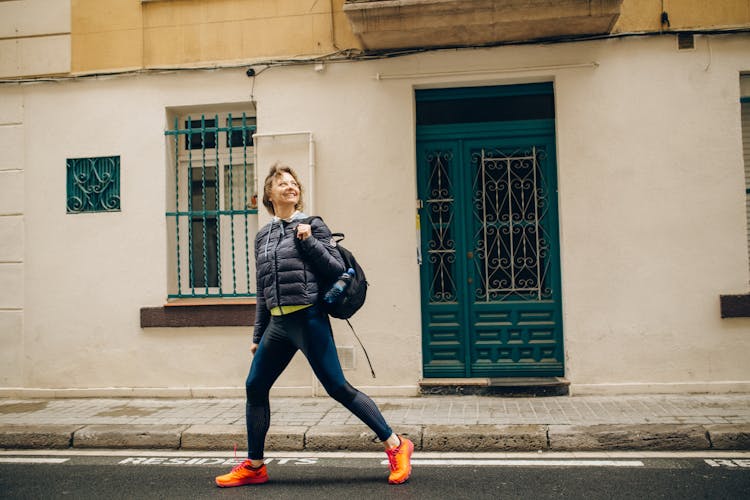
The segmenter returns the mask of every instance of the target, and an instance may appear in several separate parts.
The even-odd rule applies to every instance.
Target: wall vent
[[[354,346],[336,346],[337,352],[343,370],[352,370],[356,368]]]
[[[695,48],[695,44],[694,35],[690,33],[678,33],[677,38],[678,50],[691,50]]]

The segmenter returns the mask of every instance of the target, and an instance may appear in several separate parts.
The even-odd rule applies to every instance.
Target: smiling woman
[[[308,219],[302,212],[302,187],[294,170],[290,167],[276,163],[270,169],[264,183],[263,204],[274,218],[259,231],[255,241],[257,292],[256,321],[250,351],[255,355],[246,382],[246,422],[248,442],[248,459],[239,464],[228,473],[217,477],[215,481],[219,487],[229,487],[268,482],[264,456],[265,438],[270,425],[270,389],[298,350],[302,351],[328,394],[364,422],[384,444],[390,468],[389,484],[405,483],[411,472],[410,458],[415,446],[410,440],[397,436],[388,425],[376,404],[368,396],[351,386],[345,379],[337,353],[328,316],[318,305],[328,285],[344,272],[345,268],[341,255],[335,247],[330,230],[320,218]]]

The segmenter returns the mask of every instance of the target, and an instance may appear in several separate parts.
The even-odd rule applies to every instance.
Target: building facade
[[[206,0],[14,0],[0,5],[0,396],[235,396],[243,394],[255,308],[253,235],[270,218],[258,201],[260,184],[275,160],[294,166],[305,184],[305,212],[322,216],[365,267],[370,285],[366,306],[352,319],[378,377],[372,379],[365,355],[345,323],[333,320],[335,339],[348,380],[372,395],[413,395],[433,383],[458,385],[525,378],[566,379],[572,394],[599,393],[741,391],[750,390],[749,232],[750,197],[750,4],[727,0],[720,9],[692,1],[620,0],[522,1]],[[274,387],[277,395],[316,395],[324,392],[300,355]]]

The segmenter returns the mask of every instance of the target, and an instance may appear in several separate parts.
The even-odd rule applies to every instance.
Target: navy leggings
[[[391,436],[392,432],[376,405],[368,396],[354,388],[346,381],[339,362],[328,317],[316,305],[293,313],[282,316],[272,316],[269,325],[264,333],[254,357],[246,383],[246,418],[249,458],[258,460],[263,458],[265,438],[270,424],[269,390],[287,366],[298,349],[305,355],[316,376],[329,395],[348,409],[372,429],[380,440],[385,441]]]

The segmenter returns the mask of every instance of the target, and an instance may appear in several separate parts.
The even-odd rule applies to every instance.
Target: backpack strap
[[[302,224],[311,224],[316,219],[320,220],[321,222],[325,223],[322,218],[323,217],[317,216],[311,216],[304,218],[297,221],[297,225]],[[337,232],[335,233],[331,233],[332,238],[334,238],[337,243],[345,239],[344,233]]]
[[[376,379],[376,376],[373,368],[368,354],[365,348],[349,320],[347,319],[346,318],[346,322],[352,331],[355,337],[359,343],[362,348],[371,371],[372,377]]]

